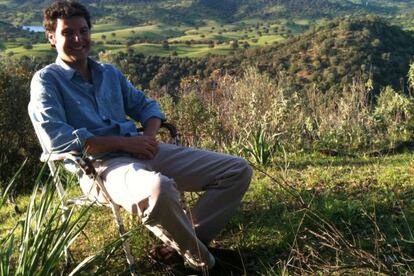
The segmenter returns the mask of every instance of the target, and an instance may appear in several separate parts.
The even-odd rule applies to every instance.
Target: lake
[[[43,26],[22,26],[22,29],[35,32],[44,32],[44,30]]]

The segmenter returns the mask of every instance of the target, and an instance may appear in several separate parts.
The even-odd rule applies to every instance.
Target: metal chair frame
[[[89,200],[86,195],[65,200],[64,196],[65,194],[65,190],[62,184],[55,162],[60,161],[69,160],[76,165],[77,168],[82,170],[84,174],[93,179],[95,183],[102,193],[108,203],[107,206],[111,208],[118,230],[120,236],[123,241],[123,248],[131,275],[138,275],[137,269],[134,258],[131,252],[130,243],[126,236],[126,231],[120,213],[120,206],[113,202],[113,201],[106,189],[101,178],[93,166],[93,160],[88,157],[77,152],[53,153],[47,153],[42,141],[40,141],[43,150],[40,160],[43,162],[47,162],[49,169],[57,190],[62,205],[64,210],[69,205],[99,204],[98,202]],[[179,143],[177,131],[174,125],[165,122],[161,124],[161,128],[165,128],[168,130],[170,137],[170,143],[177,144]],[[187,212],[187,207],[184,200],[182,195],[183,206]],[[140,127],[139,132],[144,131]],[[40,136],[38,134],[39,140],[40,140]],[[63,216],[66,215],[64,211]]]

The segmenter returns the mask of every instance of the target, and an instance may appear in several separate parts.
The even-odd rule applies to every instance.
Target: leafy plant
[[[18,220],[14,226],[0,241],[0,272],[2,276],[11,275],[50,275],[62,269],[63,259],[68,248],[82,232],[89,220],[89,213],[90,207],[83,208],[76,214],[74,207],[68,208],[60,204],[57,200],[55,187],[50,177],[44,184],[41,180],[46,167],[44,166],[38,176],[24,217]],[[110,254],[115,249],[119,247],[123,240],[120,239],[115,241],[98,253],[85,259],[70,273],[72,275],[81,271],[94,262],[100,260],[101,254]],[[0,201],[0,207],[4,204],[7,192],[21,173],[23,166],[22,166],[10,182],[3,194]]]
[[[270,135],[263,127],[258,130],[250,133],[249,138],[246,142],[247,143],[244,147],[244,151],[253,158],[256,163],[263,166],[267,166],[271,164],[273,154],[276,148],[275,143],[275,138],[279,135],[277,134]]]

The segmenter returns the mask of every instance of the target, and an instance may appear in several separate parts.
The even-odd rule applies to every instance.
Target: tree
[[[169,42],[167,40],[163,40],[162,43],[162,48],[166,50],[169,50]]]
[[[27,42],[23,44],[23,48],[27,50],[33,49],[33,46],[31,42]]]
[[[412,63],[411,62],[409,71],[408,73],[408,77],[409,85],[413,90],[414,88],[414,63]]]
[[[230,42],[230,46],[233,50],[238,48],[239,46],[238,41],[236,40],[234,40]]]

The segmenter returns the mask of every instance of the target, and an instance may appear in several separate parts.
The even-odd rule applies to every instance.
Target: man
[[[141,217],[142,223],[167,245],[160,252],[161,258],[179,253],[183,258],[187,266],[198,271],[217,268],[219,261],[209,250],[207,245],[223,228],[235,211],[248,187],[251,178],[252,170],[244,159],[223,154],[159,143],[155,137],[161,123],[165,118],[156,102],[145,97],[143,93],[135,88],[117,69],[110,65],[97,63],[88,57],[91,46],[91,28],[90,15],[84,6],[76,2],[59,1],[52,4],[44,10],[44,25],[47,37],[52,47],[56,48],[57,56],[56,62],[45,67],[34,75],[31,85],[31,98],[28,109],[30,117],[41,141],[48,152],[57,152],[76,151],[88,154],[95,158],[95,164],[113,201],[132,213],[136,213]],[[206,191],[191,210],[191,220],[186,216],[179,203],[181,191]],[[80,175],[81,189],[91,197],[104,202],[103,197],[87,177]],[[143,135],[138,134],[134,123],[127,116],[140,122],[145,128]]]

